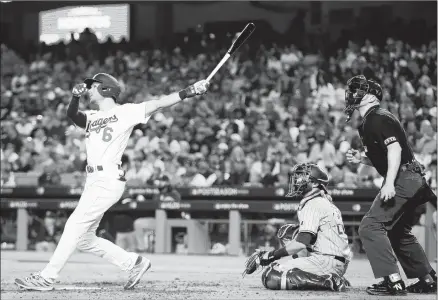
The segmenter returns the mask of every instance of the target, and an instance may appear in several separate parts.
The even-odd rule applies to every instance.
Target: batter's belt
[[[106,169],[110,169],[114,170],[114,168],[108,168],[110,167],[105,168],[101,165],[91,166],[92,165],[87,165],[86,168],[86,172],[88,173],[92,173],[100,171],[104,171]],[[122,170],[122,167],[119,165],[117,165],[117,169],[120,170]]]
[[[96,166],[88,165],[86,166],[86,170],[87,174],[91,174],[99,172],[105,171],[105,175],[112,174],[111,177],[113,176],[119,180],[124,181],[126,181],[125,176],[125,172],[120,165],[113,164],[115,165],[94,165]]]

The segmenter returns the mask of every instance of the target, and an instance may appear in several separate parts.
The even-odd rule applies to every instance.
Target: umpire
[[[367,288],[367,292],[372,295],[405,295],[409,292],[416,293],[436,293],[437,287],[437,277],[428,260],[423,249],[411,231],[412,227],[417,221],[425,204],[429,201],[436,207],[437,198],[424,178],[423,166],[416,161],[403,127],[393,114],[381,108],[379,104],[382,97],[382,88],[377,82],[366,79],[362,74],[348,80],[345,96],[346,100],[345,112],[350,120],[354,110],[358,110],[363,119],[362,123],[359,127],[359,134],[361,138],[365,156],[356,150],[348,150],[347,155],[347,161],[351,163],[363,163],[374,167],[384,178],[383,184],[370,209],[361,222],[359,229],[359,234],[371,265],[375,278],[384,278],[384,280]],[[419,278],[418,282],[406,287],[401,277],[397,264],[397,258],[408,278]]]

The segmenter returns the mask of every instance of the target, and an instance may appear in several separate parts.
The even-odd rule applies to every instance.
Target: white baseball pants
[[[107,240],[96,236],[96,230],[105,212],[119,200],[123,193],[125,188],[125,182],[118,180],[116,176],[106,177],[100,172],[88,174],[83,193],[76,208],[67,221],[61,238],[48,264],[41,273],[44,278],[56,279],[75,249],[94,254],[103,258],[125,271],[132,269],[138,257],[137,253],[128,252]]]
[[[329,274],[334,273],[340,276],[344,275],[348,267],[348,263],[344,263],[337,260],[332,256],[315,254],[311,254],[310,256],[306,257],[301,257],[294,259],[289,259],[283,262],[279,261],[279,264],[274,266],[274,269],[281,271],[287,271],[296,268],[298,268],[304,271],[320,276]]]

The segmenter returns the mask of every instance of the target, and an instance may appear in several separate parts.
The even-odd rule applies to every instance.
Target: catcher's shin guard
[[[275,290],[343,290],[345,287],[342,289],[337,289],[336,279],[335,281],[332,274],[320,276],[307,272],[303,271],[300,269],[296,268],[289,270],[283,272],[276,269],[271,265],[266,269],[262,275],[262,282],[264,286],[268,289]]]

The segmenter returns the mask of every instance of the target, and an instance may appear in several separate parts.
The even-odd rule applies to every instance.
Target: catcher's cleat
[[[427,282],[423,280],[420,280],[408,286],[406,289],[409,293],[414,293],[431,294],[431,293],[435,294],[437,291],[437,282],[435,281]]]
[[[348,285],[347,286],[347,281],[349,283],[345,278],[338,275],[332,272],[330,280],[332,284],[331,285],[331,290],[340,292],[344,292],[346,291],[346,287],[350,285]]]
[[[147,258],[140,256],[139,257],[135,265],[131,271],[130,270],[129,278],[128,282],[125,284],[124,288],[125,290],[132,289],[138,284],[142,276],[148,271],[151,266],[151,262]]]
[[[38,273],[34,273],[29,276],[22,279],[19,278],[15,279],[15,284],[21,288],[27,290],[45,291],[49,291],[54,289],[53,282],[44,278]]]
[[[343,275],[342,278],[345,283],[346,288],[347,287],[351,287],[351,282],[350,284],[349,280],[347,280]]]
[[[406,296],[407,294],[405,283],[401,280],[395,281],[397,282],[392,282],[388,279],[386,279],[377,284],[374,284],[366,289],[367,293],[371,295],[386,296]]]

